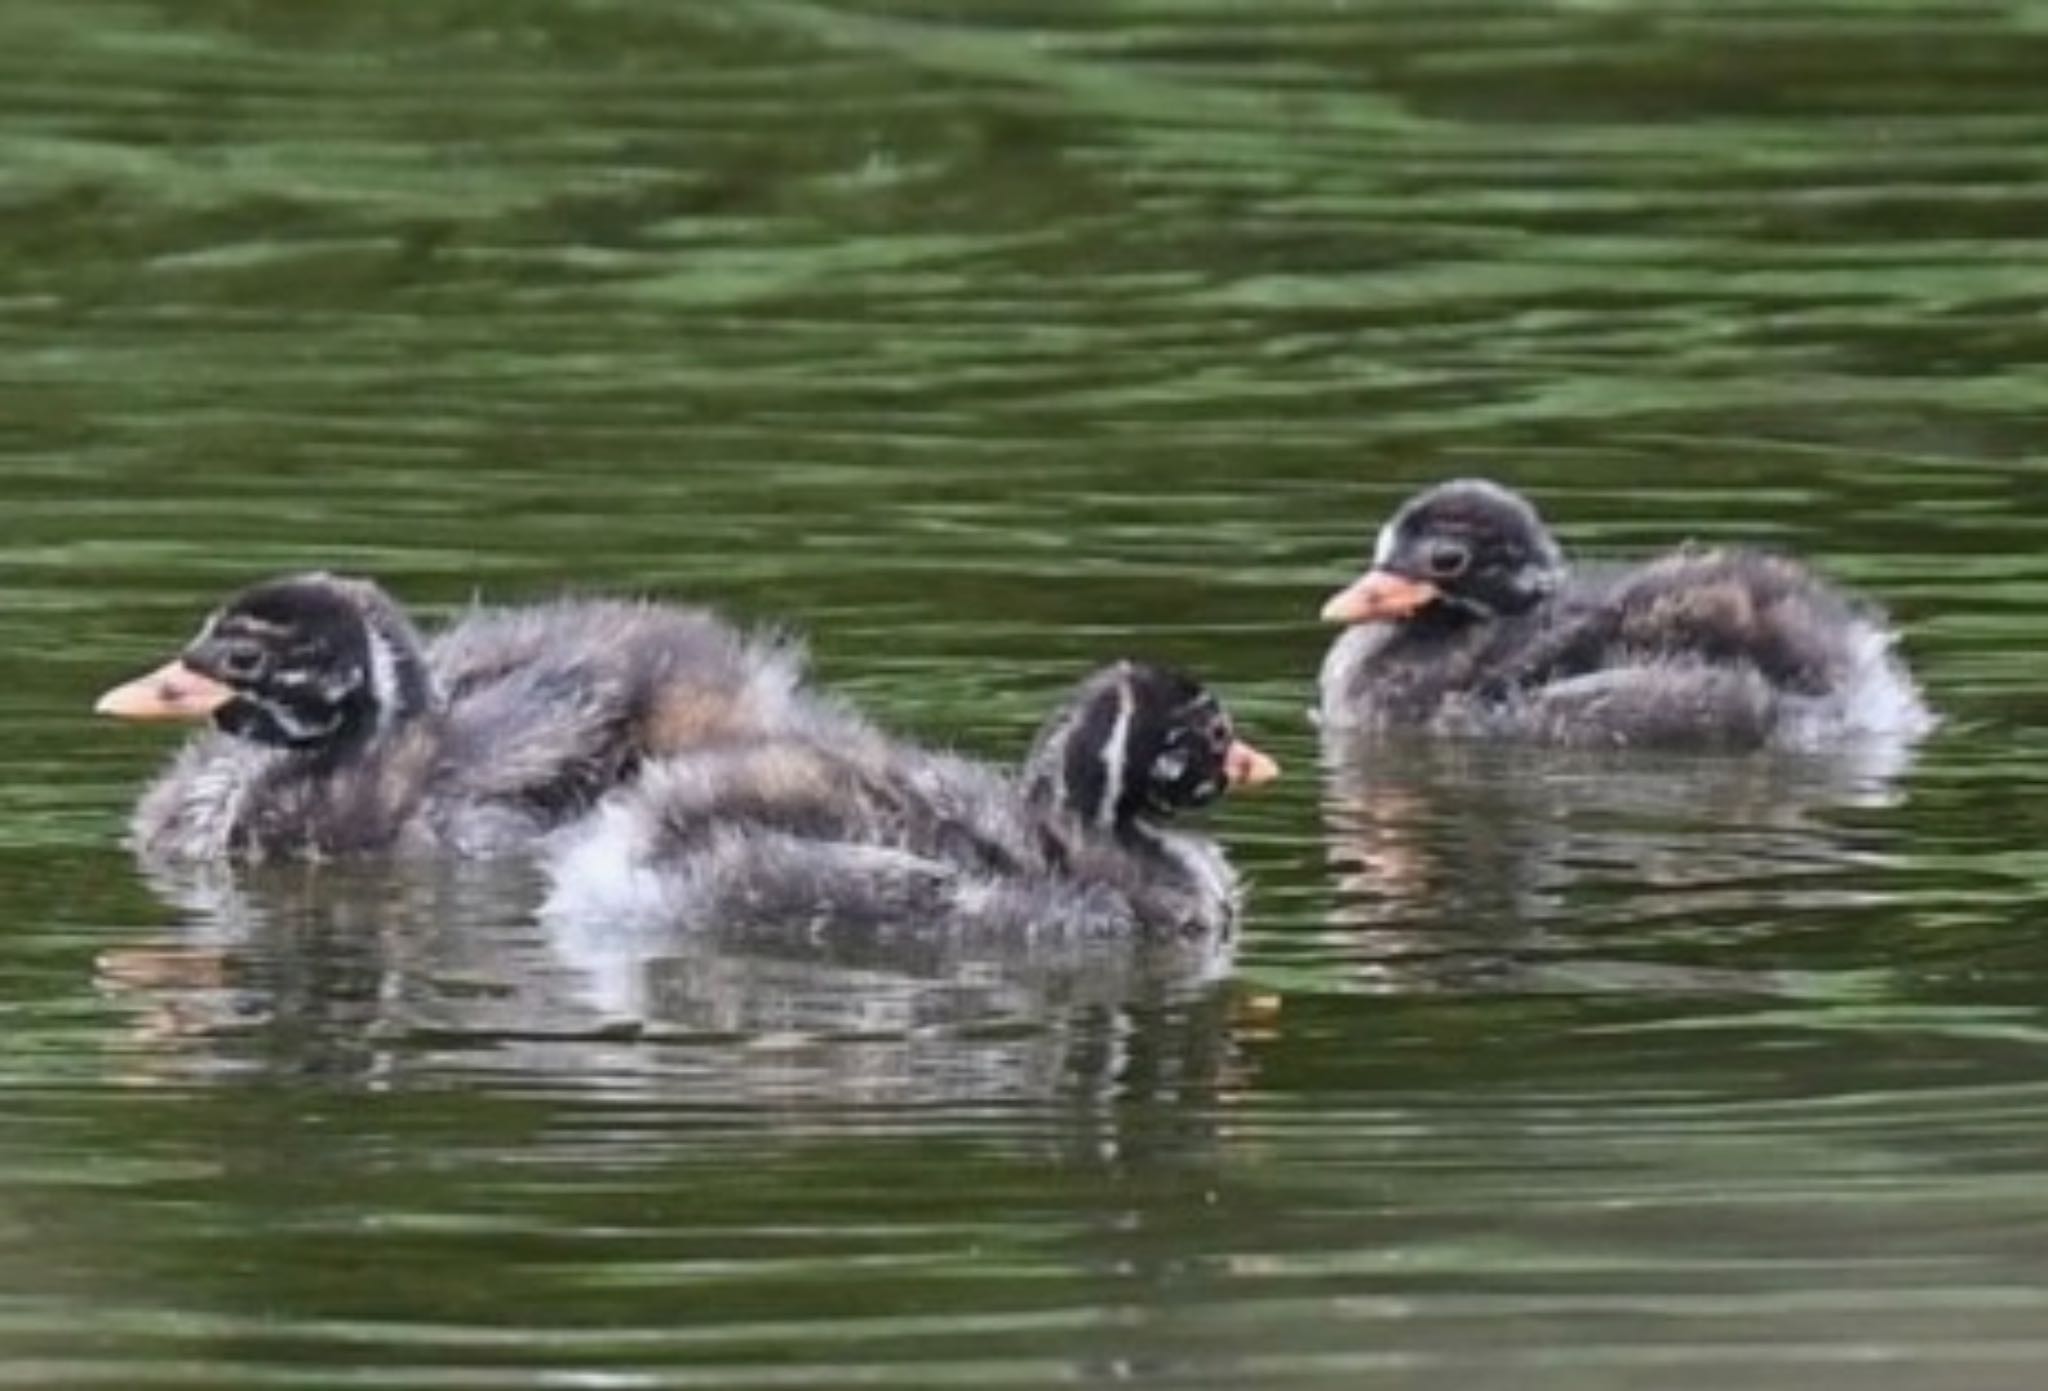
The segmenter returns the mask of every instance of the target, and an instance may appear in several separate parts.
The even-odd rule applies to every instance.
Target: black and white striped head
[[[1321,612],[1325,621],[1348,624],[1401,621],[1428,613],[1455,612],[1482,618],[1525,612],[1559,587],[1565,569],[1562,554],[1533,506],[1518,494],[1485,480],[1465,479],[1442,483],[1410,499],[1380,531],[1368,573],[1328,601]]]
[[[97,712],[131,720],[210,721],[223,732],[263,745],[306,751],[339,747],[386,729],[428,708],[435,698],[417,634],[391,597],[370,581],[310,573],[260,583],[236,595],[211,615],[179,656],[157,670],[105,693],[96,705]]]
[[[1041,731],[1027,764],[1027,783],[1035,800],[1063,807],[1090,824],[1111,828],[1144,818],[1161,819],[1209,804],[1231,787],[1260,785],[1280,773],[1274,761],[1237,737],[1230,717],[1212,693],[1178,671],[1122,660],[1092,674]]]

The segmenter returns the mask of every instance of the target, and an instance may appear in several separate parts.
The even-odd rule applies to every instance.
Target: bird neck
[[[422,643],[409,622],[399,618],[396,626],[373,622],[368,633],[369,685],[376,732],[387,732],[440,708],[441,694],[426,661]]]
[[[340,701],[332,732],[292,749],[315,773],[359,757],[371,744],[394,737],[442,708],[442,697],[425,659],[423,646],[409,622],[394,612],[373,613],[365,631],[365,671],[362,681]],[[272,711],[272,719],[281,719],[281,712]]]
[[[1025,764],[1022,777],[1030,800],[1037,807],[1058,810],[1095,829],[1114,830],[1135,814],[1137,800],[1127,782],[1132,727],[1135,714],[1130,690],[1120,685],[1114,688],[1114,699],[1093,700],[1055,720],[1039,738]]]
[[[1189,893],[1198,902],[1226,904],[1235,899],[1235,875],[1213,843],[1198,835],[1176,831],[1167,826],[1141,818],[1133,818],[1119,827],[1119,839],[1131,852],[1168,871],[1174,881],[1176,891]]]
[[[1400,623],[1393,644],[1412,649],[1432,649],[1471,641],[1475,635],[1484,632],[1498,620],[1492,612],[1463,603],[1437,602],[1429,605],[1413,617]]]

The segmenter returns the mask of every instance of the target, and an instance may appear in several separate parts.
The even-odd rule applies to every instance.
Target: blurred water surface
[[[905,1387],[2005,1388],[2048,1367],[2048,734],[2048,454],[2046,5],[1794,0],[1769,4],[1104,0],[1100,3],[547,3],[9,0],[0,21],[0,629],[10,656],[0,771],[0,1384],[40,1387]],[[122,813],[164,743],[87,719],[92,693],[177,642],[219,592],[268,570],[318,564],[374,570],[430,619],[468,599],[632,587],[804,622],[823,670],[895,724],[996,757],[1013,756],[1060,687],[1108,654],[1146,652],[1201,670],[1295,776],[1215,818],[1257,886],[1235,959],[1179,963],[776,953],[545,931],[516,870],[140,875],[117,844]],[[1796,547],[1891,604],[1948,725],[1916,761],[1601,760],[1420,745],[1321,776],[1304,714],[1324,634],[1312,616],[1403,493],[1448,472],[1487,472],[1534,491],[1578,551],[1629,555],[1691,535]]]

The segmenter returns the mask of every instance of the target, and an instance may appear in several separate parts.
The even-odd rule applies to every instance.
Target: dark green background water
[[[2007,1388],[2048,1369],[2048,678],[2038,638],[2048,611],[2048,4],[1355,2],[824,3],[7,0],[0,12],[0,1099],[0,1384],[30,1387],[910,1387]],[[1033,960],[827,963],[550,939],[517,874],[357,874],[145,883],[117,845],[122,813],[166,745],[85,715],[93,693],[176,643],[219,592],[264,572],[319,563],[378,572],[423,613],[574,586],[648,589],[805,622],[824,670],[897,724],[995,756],[1015,752],[1058,687],[1110,653],[1151,652],[1210,675],[1293,777],[1216,818],[1257,887],[1237,961],[1210,983]],[[1322,595],[1352,572],[1388,506],[1418,482],[1472,470],[1534,490],[1577,550],[1628,555],[1692,535],[1797,547],[1893,606],[1948,727],[1913,766],[1605,763],[1404,748],[1326,789],[1306,728]]]

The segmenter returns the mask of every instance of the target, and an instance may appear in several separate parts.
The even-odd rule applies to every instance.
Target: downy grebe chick
[[[1214,695],[1176,671],[1126,660],[1092,674],[1041,730],[1023,767],[1015,772],[898,741],[843,713],[814,735],[729,742],[658,761],[565,837],[551,865],[550,913],[559,917],[745,933],[837,927],[872,933],[1188,937],[1227,934],[1238,913],[1239,879],[1221,850],[1209,839],[1169,824],[1177,814],[1207,806],[1231,787],[1259,785],[1278,775],[1274,761],[1236,737],[1231,719]]]
[[[1912,739],[1935,722],[1894,650],[1895,635],[1874,606],[1834,589],[1794,559],[1751,550],[1683,546],[1636,567],[1588,574],[1573,572],[1532,505],[1490,481],[1459,480],[1435,486],[1406,502],[1380,532],[1369,572],[1326,602],[1322,617],[1348,626],[1327,654],[1320,680],[1320,718],[1333,736],[1408,727],[1441,734],[1523,738],[1580,746],[1811,749],[1854,738]]]
[[[772,727],[800,700],[801,655],[778,638],[745,636],[704,611],[610,601],[567,601],[529,611],[485,610],[462,621],[429,648],[392,597],[368,580],[310,572],[260,583],[230,598],[172,662],[103,694],[96,710],[117,718],[211,723],[144,794],[132,819],[133,841],[145,856],[186,859],[438,853],[487,856],[515,851],[588,807],[650,756],[715,732]]]

